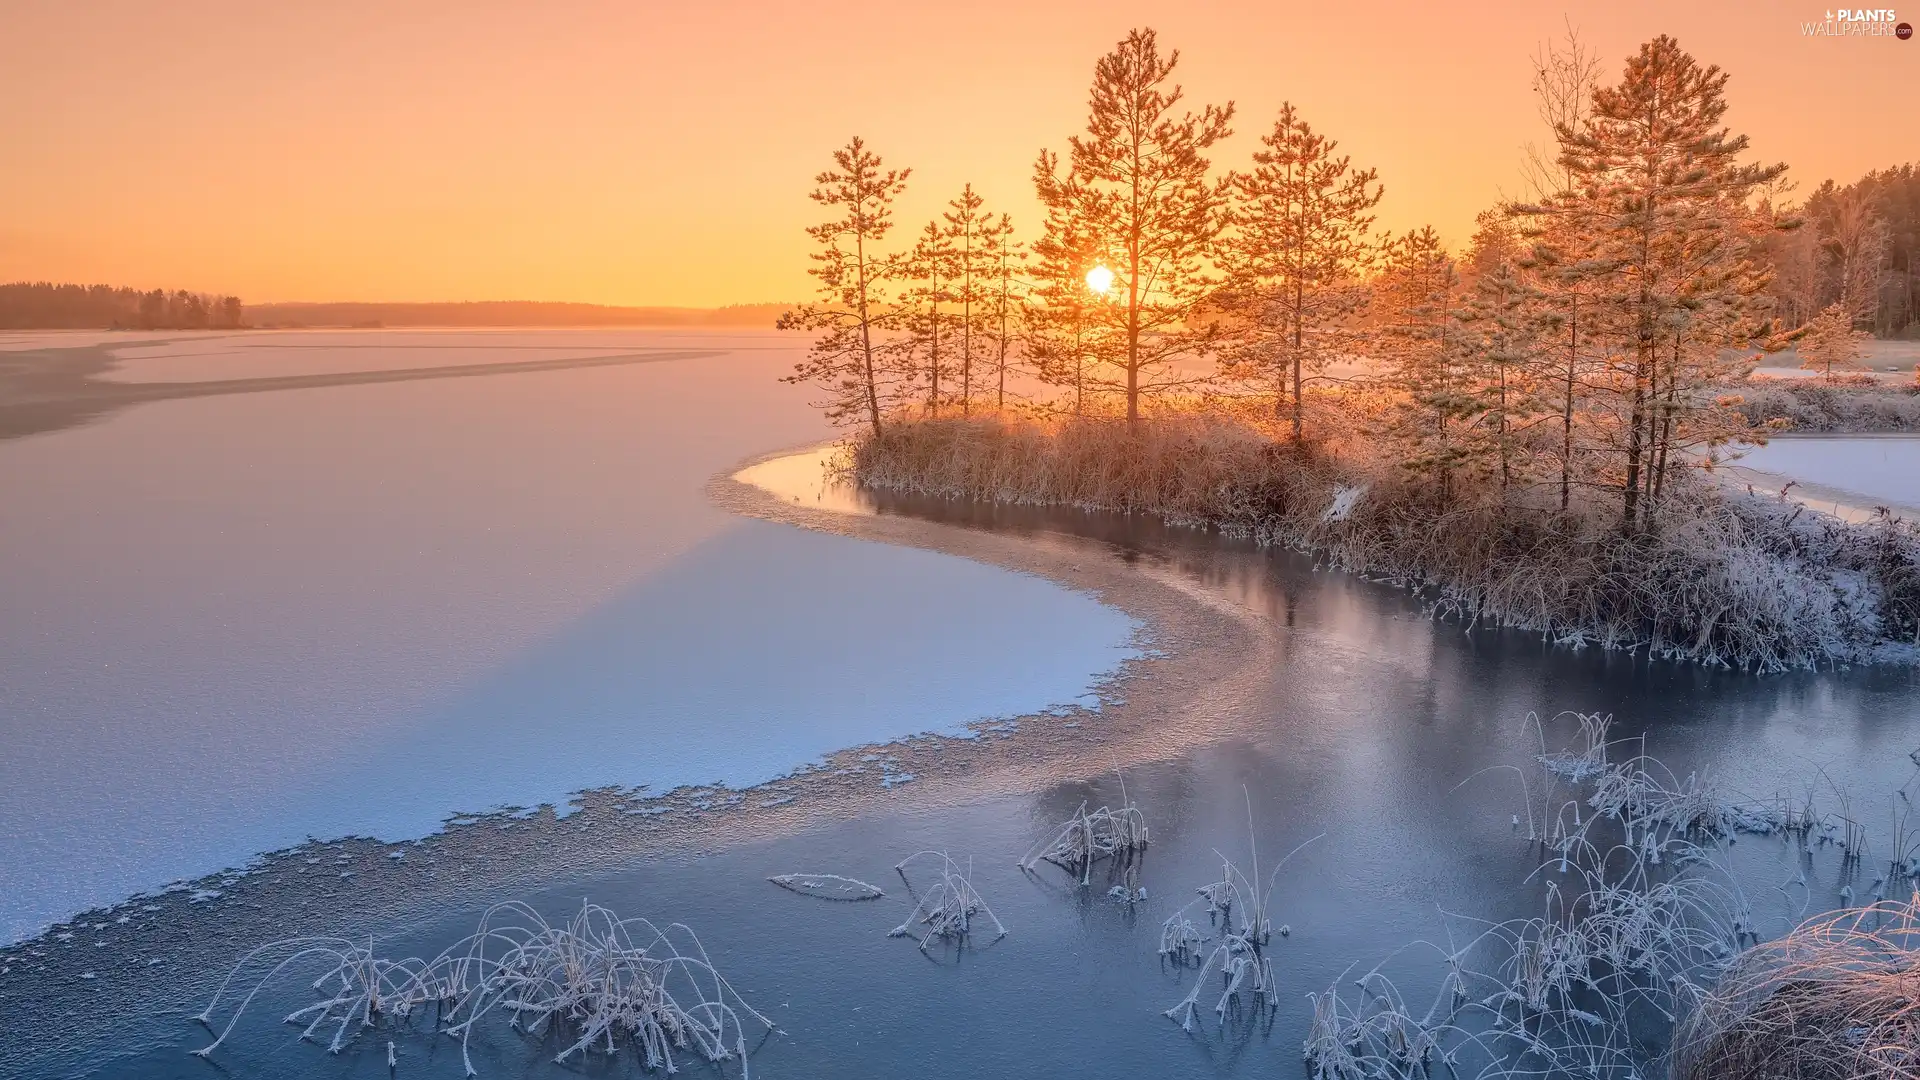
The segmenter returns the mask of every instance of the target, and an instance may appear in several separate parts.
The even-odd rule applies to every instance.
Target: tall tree
[[[1285,415],[1290,400],[1293,439],[1302,437],[1304,372],[1320,372],[1338,345],[1335,336],[1363,306],[1367,292],[1359,276],[1370,254],[1371,212],[1384,194],[1373,169],[1355,170],[1348,156],[1334,156],[1338,143],[1317,133],[1288,101],[1253,157],[1255,169],[1231,178],[1236,197],[1232,218],[1235,228],[1222,247],[1229,280],[1222,294],[1225,306],[1237,316],[1231,355],[1232,366],[1276,387],[1275,416]]]
[[[1587,364],[1582,352],[1582,316],[1591,321],[1593,314],[1584,274],[1593,239],[1580,233],[1569,213],[1579,175],[1562,156],[1529,142],[1522,171],[1533,194],[1531,202],[1510,206],[1521,238],[1533,245],[1516,258],[1537,291],[1533,318],[1535,333],[1556,338],[1550,371],[1541,371],[1539,384],[1560,424],[1555,456],[1558,469],[1560,510],[1569,509],[1576,464],[1575,419],[1584,391]],[[1601,63],[1570,24],[1562,41],[1543,44],[1534,56],[1531,87],[1538,116],[1558,144],[1559,132],[1585,130],[1598,80]]]
[[[1436,497],[1443,507],[1452,500],[1457,475],[1473,454],[1467,438],[1468,426],[1480,410],[1477,389],[1467,363],[1469,356],[1451,327],[1459,278],[1457,266],[1430,226],[1385,243],[1381,271],[1375,282],[1371,352],[1382,363],[1385,382],[1400,397],[1400,404],[1390,415],[1389,434],[1401,444],[1407,469],[1433,478]]]
[[[1621,83],[1595,91],[1592,114],[1579,130],[1560,127],[1561,162],[1576,180],[1566,207],[1572,224],[1594,247],[1578,276],[1624,319],[1623,363],[1619,367],[1622,526],[1638,529],[1645,499],[1663,480],[1667,462],[1661,431],[1671,427],[1671,408],[1697,400],[1713,371],[1666,358],[1710,355],[1751,342],[1761,329],[1750,316],[1763,306],[1766,275],[1750,257],[1757,237],[1745,205],[1752,191],[1782,174],[1785,166],[1742,163],[1749,140],[1724,128],[1726,75],[1715,66],[1702,66],[1665,35],[1644,44],[1628,62]]]
[[[1192,326],[1193,318],[1216,289],[1207,267],[1217,238],[1226,224],[1226,187],[1208,178],[1208,149],[1231,133],[1232,104],[1205,107],[1200,113],[1178,112],[1182,89],[1167,83],[1180,58],[1177,50],[1162,56],[1152,29],[1135,29],[1096,65],[1086,134],[1070,138],[1068,174],[1059,176],[1045,155],[1037,179],[1038,195],[1050,212],[1070,203],[1087,216],[1101,246],[1115,253],[1115,315],[1126,347],[1116,388],[1123,388],[1130,427],[1138,424],[1141,398],[1193,382],[1170,368],[1176,358],[1205,352],[1219,335],[1215,325]]]
[[[985,318],[986,336],[994,354],[996,413],[1004,413],[1006,408],[1007,377],[1014,342],[1025,321],[1025,283],[1019,276],[1025,262],[1026,252],[1015,240],[1011,218],[1004,213],[986,224],[982,236],[989,258]]]
[[[1505,211],[1485,211],[1464,262],[1465,301],[1453,314],[1464,347],[1478,362],[1469,366],[1469,377],[1477,381],[1478,441],[1495,464],[1502,496],[1518,482],[1532,478],[1526,433],[1540,413],[1551,411],[1551,387],[1541,386],[1542,349],[1539,289],[1521,267],[1521,249],[1511,221]]]
[[[1034,283],[1031,294],[1040,303],[1027,311],[1026,347],[1040,380],[1065,390],[1072,415],[1081,416],[1087,411],[1093,373],[1101,363],[1124,363],[1124,353],[1116,353],[1112,303],[1091,291],[1086,278],[1091,271],[1113,261],[1096,227],[1095,196],[1081,189],[1070,177],[1059,177],[1057,158],[1043,151],[1035,168],[1037,184],[1048,193],[1043,234],[1033,245]]]
[[[946,373],[943,346],[952,346],[947,332],[952,319],[941,307],[952,298],[955,252],[952,235],[937,221],[929,221],[923,228],[914,245],[901,262],[904,275],[912,284],[903,292],[900,322],[906,336],[898,343],[910,368],[917,366],[916,357],[924,357],[927,382],[926,415],[937,417],[948,395],[942,390],[942,377]]]
[[[819,245],[810,273],[817,278],[824,302],[800,307],[779,319],[780,328],[817,331],[819,336],[786,382],[810,382],[828,393],[821,406],[834,423],[867,422],[875,435],[881,434],[883,402],[888,398],[885,341],[880,339],[890,317],[886,284],[892,273],[891,262],[879,252],[880,243],[891,229],[893,201],[903,192],[910,170],[885,170],[881,159],[857,136],[834,154],[834,167],[817,175],[812,200],[836,211],[834,217],[807,230]]]
[[[1533,57],[1531,86],[1537,115],[1552,137],[1561,129],[1581,131],[1591,113],[1593,92],[1597,88],[1601,67],[1600,59],[1582,40],[1570,22],[1561,41],[1542,43]],[[1548,200],[1575,187],[1577,176],[1559,156],[1557,140],[1549,149],[1531,141],[1526,144],[1522,165],[1523,177],[1535,201]]]
[[[963,417],[970,414],[974,385],[975,339],[983,336],[982,318],[989,312],[997,269],[995,218],[985,210],[984,200],[967,184],[942,215],[951,266],[950,298],[958,308],[955,326],[959,340],[960,408]]]
[[[1876,203],[1875,194],[1862,183],[1836,192],[1819,225],[1833,279],[1835,300],[1853,319],[1871,321],[1879,306],[1883,267],[1891,247],[1890,230]]]

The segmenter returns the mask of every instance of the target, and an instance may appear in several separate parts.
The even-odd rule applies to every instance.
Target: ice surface
[[[1750,449],[1737,464],[1768,473],[1902,507],[1920,507],[1920,437],[1887,436],[1875,437],[1824,437],[1798,436],[1774,439],[1764,446]]]
[[[418,837],[455,813],[554,803],[585,787],[764,781],[837,748],[1072,702],[1128,655],[1135,624],[1119,612],[1045,581],[950,557],[733,518],[704,497],[706,479],[750,455],[827,436],[803,389],[777,383],[800,350],[792,337],[716,335],[725,356],[624,367],[239,395],[138,406],[94,425],[0,443],[0,706],[0,940],[15,940],[67,915],[318,836]],[[415,349],[328,358],[305,344],[353,348],[354,334],[275,334],[287,348],[249,353],[254,373],[420,366]],[[487,362],[488,345],[551,346],[544,334],[462,335],[445,362]],[[601,331],[595,346],[695,348],[685,332]]]

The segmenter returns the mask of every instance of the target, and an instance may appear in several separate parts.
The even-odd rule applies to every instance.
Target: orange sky
[[[1807,40],[1797,24],[1826,15],[1812,0],[1432,4],[1415,0],[1356,3],[985,0],[967,4],[828,0],[653,0],[222,2],[218,0],[0,0],[0,280],[53,278],[237,292],[252,301],[524,298],[630,304],[707,305],[805,296],[809,179],[852,132],[915,174],[900,219],[909,232],[969,180],[1026,227],[1035,221],[1028,170],[1037,151],[1081,128],[1093,61],[1132,25],[1151,25],[1184,54],[1179,76],[1193,101],[1237,100],[1239,132],[1215,165],[1238,167],[1284,97],[1386,182],[1381,221],[1395,229],[1430,222],[1459,243],[1477,211],[1514,185],[1521,143],[1538,136],[1527,88],[1529,55],[1569,17],[1606,58],[1609,78],[1639,41],[1662,31],[1732,73],[1730,122],[1767,158],[1790,161],[1804,186],[1920,156],[1920,39]]]

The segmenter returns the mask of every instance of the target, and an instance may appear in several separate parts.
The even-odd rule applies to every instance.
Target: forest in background
[[[236,328],[694,326],[771,327],[790,305],[776,303],[735,305],[712,309],[669,307],[628,307],[562,302],[504,301],[426,303],[394,302],[275,303],[245,306],[238,297],[163,290],[143,291],[115,286],[24,282],[0,285],[0,329],[232,329]]]
[[[263,326],[298,327],[573,327],[596,326],[692,326],[771,327],[790,305],[775,303],[731,305],[712,309],[676,307],[632,307],[563,302],[513,301],[480,301],[472,302],[392,302],[274,303],[257,305],[250,309],[254,323]]]
[[[170,330],[231,329],[245,325],[247,313],[239,297],[160,289],[148,291],[104,285],[57,284],[48,282],[0,283],[0,329],[166,329]]]

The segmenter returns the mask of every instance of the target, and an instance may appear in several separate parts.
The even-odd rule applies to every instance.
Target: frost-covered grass
[[[1809,921],[1783,937],[1748,950],[1700,1002],[1676,1038],[1673,1080],[1768,1080],[1777,1076],[1812,1080],[1909,1080],[1920,1075],[1920,897],[1835,912]]]
[[[1618,529],[1618,507],[1577,501],[1569,513],[1487,486],[1467,487],[1443,507],[1425,485],[1352,438],[1333,449],[1295,449],[1227,416],[1173,415],[1157,418],[1133,433],[1122,423],[1095,419],[1047,424],[996,419],[902,422],[854,444],[850,471],[863,485],[909,493],[1157,515],[1172,524],[1204,527],[1314,553],[1328,565],[1423,591],[1436,614],[1528,630],[1560,644],[1646,650],[1654,656],[1763,671],[1920,659],[1920,527],[1891,520],[1852,525],[1809,513],[1792,501],[1726,492],[1687,473],[1676,477],[1645,530],[1628,535]]]
[[[1280,874],[1293,857],[1320,836],[1305,841],[1277,862],[1262,882],[1259,854],[1253,835],[1252,804],[1247,797],[1249,872],[1221,853],[1221,878],[1197,888],[1198,897],[1174,912],[1163,924],[1159,952],[1163,961],[1182,967],[1190,964],[1199,967],[1188,995],[1163,1013],[1190,1033],[1196,1026],[1201,998],[1214,985],[1208,976],[1217,971],[1221,979],[1212,1010],[1221,1021],[1243,1009],[1269,1014],[1278,1009],[1278,985],[1271,948],[1276,931],[1283,938],[1292,933],[1288,925],[1274,922],[1273,893]],[[1204,904],[1208,928],[1219,933],[1214,946],[1206,948],[1211,936],[1201,931],[1195,922],[1199,905]]]
[[[1751,378],[1737,388],[1741,411],[1754,425],[1772,425],[1795,431],[1833,433],[1920,432],[1920,380],[1909,379],[1893,382],[1868,376],[1850,376],[1831,381],[1815,378],[1770,378],[1763,376]]]
[[[218,1033],[197,1055],[209,1058],[225,1041],[259,993],[280,980],[319,965],[323,972],[311,983],[318,999],[286,1016],[306,1040],[325,1034],[329,1052],[338,1053],[370,1029],[389,1035],[388,1060],[393,1061],[393,1042],[416,1014],[432,1013],[433,1027],[460,1040],[467,1076],[476,1075],[468,1049],[475,1026],[492,1016],[529,1037],[558,1033],[564,1045],[555,1058],[561,1063],[599,1048],[611,1056],[623,1041],[638,1047],[646,1069],[673,1072],[688,1058],[717,1063],[737,1060],[747,1075],[746,1018],[770,1031],[773,1023],[746,1003],[714,966],[692,930],[678,923],[662,928],[645,919],[623,919],[603,907],[587,904],[570,920],[555,925],[524,903],[510,902],[487,909],[474,933],[430,960],[383,958],[372,943],[321,937],[289,939],[261,946],[240,959],[197,1020]]]
[[[1090,811],[1084,801],[1076,812],[1050,840],[1043,840],[1023,856],[1018,865],[1030,873],[1043,861],[1054,864],[1075,877],[1083,887],[1091,884],[1092,869],[1095,863],[1108,859],[1114,860],[1116,886],[1130,902],[1138,896],[1131,874],[1135,860],[1148,846],[1150,835],[1143,813],[1125,795],[1122,777],[1122,807],[1117,811],[1104,806]]]
[[[1529,884],[1546,883],[1540,914],[1495,924],[1451,914],[1448,943],[1414,942],[1406,949],[1436,953],[1442,974],[1433,988],[1410,995],[1385,974],[1386,962],[1356,975],[1352,969],[1311,999],[1312,1017],[1302,1051],[1317,1080],[1427,1077],[1439,1074],[1508,1077],[1580,1076],[1633,1080],[1669,1071],[1674,1080],[1759,1080],[1772,1077],[1908,1080],[1920,1075],[1920,913],[1909,832],[1896,820],[1893,856],[1875,882],[1874,903],[1857,909],[1845,890],[1842,910],[1808,919],[1776,941],[1765,941],[1727,859],[1735,832],[1784,835],[1808,861],[1813,846],[1837,845],[1843,866],[1861,867],[1865,844],[1841,794],[1837,811],[1819,814],[1810,800],[1739,798],[1698,773],[1681,777],[1630,743],[1606,743],[1606,717],[1563,714],[1552,726],[1578,725],[1572,747],[1539,754],[1538,773],[1523,784],[1529,820],[1550,823],[1527,836],[1542,858]],[[1909,898],[1889,903],[1883,893],[1897,885]],[[1545,744],[1546,724],[1529,717]]]
[[[889,936],[913,937],[924,952],[936,941],[961,947],[972,943],[976,922],[984,922],[995,931],[991,941],[997,941],[1008,932],[972,884],[969,872],[944,852],[920,851],[900,861],[895,868],[917,901],[906,919],[891,931]],[[934,863],[934,881],[922,891],[915,892],[907,870],[910,866],[929,861]]]

